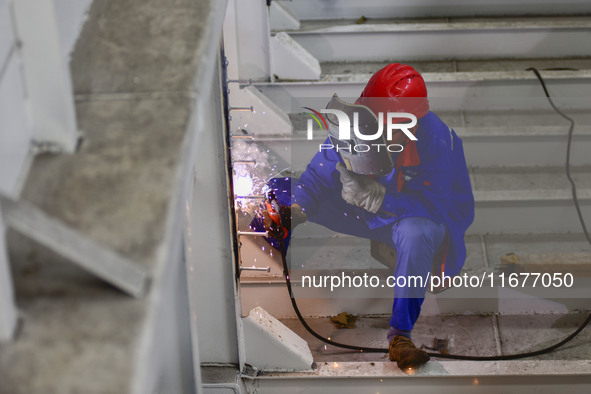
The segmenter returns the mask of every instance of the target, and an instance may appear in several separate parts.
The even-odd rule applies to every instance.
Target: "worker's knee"
[[[404,247],[413,249],[418,248],[422,249],[427,248],[433,249],[437,248],[443,237],[445,231],[442,225],[436,223],[429,219],[417,217],[415,218],[406,218],[399,221],[393,228],[393,241],[397,248]]]

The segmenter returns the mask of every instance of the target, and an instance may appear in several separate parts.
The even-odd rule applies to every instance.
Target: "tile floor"
[[[462,316],[458,315],[420,316],[413,332],[413,339],[417,347],[423,346],[432,347],[434,338],[447,339],[449,353],[482,356],[491,356],[500,354],[512,354],[540,349],[558,342],[574,331],[587,318],[587,313],[581,313],[501,316],[493,315],[480,315]],[[312,329],[336,342],[373,347],[387,347],[386,335],[388,327],[388,316],[358,318],[355,327],[350,329],[339,329],[327,318],[306,318]],[[323,343],[309,334],[296,318],[284,318],[280,321],[307,341],[316,362],[339,361],[387,361],[387,355],[379,353],[363,353],[341,349]],[[554,352],[531,358],[541,360],[591,360],[591,327],[587,327],[569,343]]]

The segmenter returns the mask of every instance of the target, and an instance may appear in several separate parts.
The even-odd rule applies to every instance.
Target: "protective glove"
[[[276,204],[273,208],[265,210],[263,213],[263,222],[265,230],[274,238],[280,240],[286,238],[291,227],[291,207]]]
[[[278,205],[279,216],[276,216],[277,206],[273,207],[271,203],[271,208],[263,212],[263,222],[265,231],[268,231],[271,236],[277,239],[284,239],[287,235],[287,231],[291,231],[298,225],[304,223],[307,219],[307,215],[303,212],[302,208],[299,204],[295,203],[289,206]],[[277,219],[279,219],[279,223],[277,223]]]
[[[362,208],[372,213],[376,213],[380,208],[383,202],[386,190],[384,186],[379,183],[368,176],[364,175],[360,175],[348,170],[343,162],[337,162],[336,167],[340,174],[340,179],[343,185],[342,192],[342,198],[348,203]]]

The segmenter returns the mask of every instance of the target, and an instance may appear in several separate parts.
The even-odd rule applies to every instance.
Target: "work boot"
[[[396,361],[399,368],[403,370],[412,367],[418,367],[430,360],[429,355],[424,351],[416,348],[412,341],[404,336],[397,335],[392,338],[389,347],[389,357],[390,361]]]

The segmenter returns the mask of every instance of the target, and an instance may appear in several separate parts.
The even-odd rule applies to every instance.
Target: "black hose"
[[[299,310],[297,303],[293,294],[290,277],[285,254],[283,242],[280,239],[279,243],[281,250],[281,255],[284,275],[292,306],[300,322],[309,333],[321,341],[334,346],[347,349],[370,353],[388,353],[389,348],[378,348],[357,346],[339,343],[328,339],[315,332],[307,323]],[[510,355],[496,356],[470,356],[450,354],[434,353],[427,353],[432,357],[462,360],[479,361],[488,361],[511,360],[535,356],[550,352],[572,340],[576,336],[588,325],[591,320],[591,313],[582,324],[571,335],[559,342],[546,348],[540,350],[524,353]]]
[[[545,348],[535,351],[516,354],[497,356],[471,356],[450,354],[434,353],[427,353],[432,357],[461,360],[478,361],[491,361],[512,360],[536,356],[550,352],[562,346],[570,341],[575,337],[588,325],[591,320],[591,315],[590,313],[583,323],[571,334],[560,342]],[[316,338],[330,345],[338,347],[362,352],[375,353],[388,353],[389,348],[378,348],[358,346],[339,343],[328,339],[315,332],[307,323],[300,312],[293,294],[283,241],[279,240],[284,275],[292,306],[299,320],[306,330]],[[588,242],[591,244],[591,238],[587,230],[580,207],[576,191],[576,186],[570,174],[570,153],[573,131],[575,123],[573,119],[564,114],[553,102],[548,92],[544,81],[537,69],[528,67],[527,71],[533,71],[541,84],[547,98],[553,108],[557,113],[570,122],[567,141],[566,164],[566,174],[571,186],[572,196],[583,231]]]
[[[572,138],[575,124],[573,119],[562,112],[554,103],[546,87],[545,83],[538,70],[532,67],[525,70],[529,71],[533,71],[540,82],[546,96],[551,106],[560,116],[569,121],[570,125],[569,127],[567,140],[566,161],[565,165],[567,178],[571,185],[571,191],[572,197],[583,232],[588,242],[591,244],[591,239],[586,226],[579,203],[577,195],[576,185],[571,176],[570,169],[570,158]]]
[[[300,312],[293,294],[289,272],[285,254],[284,244],[282,240],[279,240],[279,243],[283,268],[283,274],[286,282],[292,306],[300,322],[309,333],[318,339],[326,343],[334,346],[362,352],[366,352],[381,353],[388,352],[388,349],[364,347],[339,343],[323,337],[317,333],[309,326]]]

